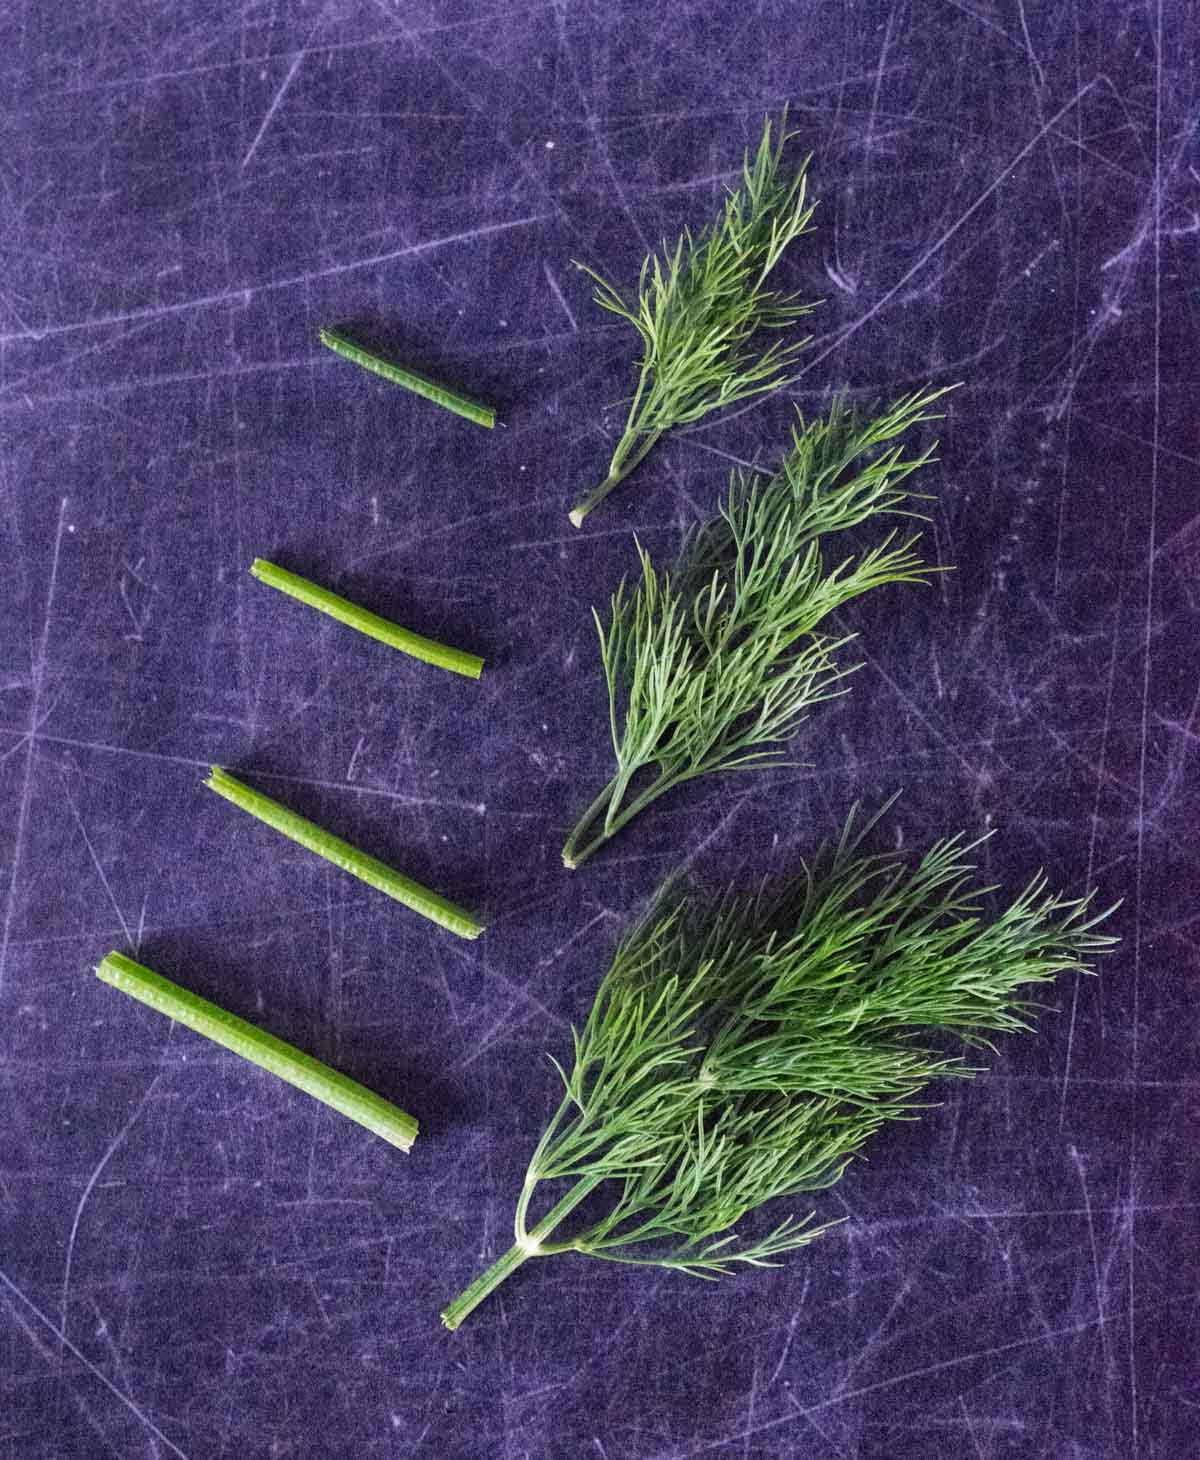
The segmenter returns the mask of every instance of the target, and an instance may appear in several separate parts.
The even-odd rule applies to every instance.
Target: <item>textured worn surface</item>
[[[17,0],[0,14],[0,1449],[5,1460],[114,1456],[594,1457],[1165,1457],[1195,1454],[1197,1310],[1196,774],[1198,665],[1196,24],[1190,5],[1061,2],[544,4],[44,5]],[[1062,983],[1038,1040],[1004,1041],[990,1074],[886,1138],[818,1207],[847,1223],[784,1269],[711,1286],[577,1261],[529,1266],[456,1337],[440,1330],[437,1309],[505,1244],[519,1175],[555,1087],[543,1050],[563,1051],[620,929],[664,871],[687,857],[710,879],[792,868],[859,798],[904,787],[892,831],[917,848],[947,829],[994,830],[987,871],[1012,890],[1042,863],[1061,885],[1122,897],[1122,948],[1098,980]],[[604,709],[589,611],[631,561],[631,528],[661,554],[718,493],[728,461],[776,451],[791,409],[782,400],[679,437],[581,534],[564,509],[607,459],[633,342],[591,304],[573,257],[630,280],[648,241],[707,217],[766,112],[787,102],[812,152],[821,231],[797,249],[789,277],[826,298],[797,400],[810,410],[843,383],[869,402],[928,380],[964,379],[943,432],[930,537],[949,574],[932,591],[890,590],[852,614],[867,660],[850,697],[814,718],[798,749],[808,768],[681,792],[574,878],[557,861],[563,833],[606,772]],[[110,946],[126,949],[412,1108],[424,1132],[410,1159],[101,987],[88,969]],[[245,822],[199,786],[209,761],[241,769],[284,800],[493,918],[479,944],[461,944]],[[246,571],[262,554],[490,660],[480,686],[409,663],[262,589]],[[410,360],[501,403],[506,425],[489,435],[321,352],[317,325],[355,321]]]

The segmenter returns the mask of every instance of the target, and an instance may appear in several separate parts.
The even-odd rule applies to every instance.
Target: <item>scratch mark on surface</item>
[[[1026,51],[1036,76],[1038,88],[1044,92],[1046,83],[1044,72],[1033,45],[1025,11],[1024,0],[1017,0],[1020,22]]]
[[[1154,291],[1153,341],[1153,402],[1148,537],[1146,578],[1135,866],[1134,927],[1130,1045],[1129,1142],[1127,1196],[1129,1203],[1127,1280],[1131,1454],[1139,1454],[1136,1294],[1136,1207],[1134,1201],[1137,1153],[1140,993],[1143,914],[1145,816],[1150,684],[1154,633],[1153,614],[1161,420],[1161,346],[1162,322],[1161,270],[1163,32],[1163,2],[1158,0],[1155,13],[1155,90],[1153,212],[1153,269]]]
[[[789,1355],[798,1321],[806,1300],[810,1278],[806,1273],[799,1301],[788,1326],[787,1336],[779,1358],[768,1382],[768,1388],[773,1387],[780,1374]]]
[[[171,304],[150,306],[120,314],[65,322],[0,335],[0,344],[9,344],[29,339],[40,340],[75,331],[128,323],[138,320],[163,318],[178,314],[240,301],[247,306],[255,295],[309,284],[317,280],[424,254],[440,248],[540,223],[551,215],[542,213],[477,227],[381,253],[360,258],[276,280],[229,289],[216,294],[201,296]],[[506,349],[514,342],[506,341]]]
[[[975,1361],[996,1357],[1057,1339],[1075,1336],[1098,1326],[1097,1320],[1091,1319],[1060,1329],[1045,1331],[988,1348],[958,1355],[894,1375],[857,1388],[832,1395],[808,1407],[797,1405],[798,1412],[805,1418],[850,1401]],[[689,1460],[727,1445],[728,1438],[719,1438],[698,1445],[686,1451],[672,1454],[670,1460]],[[756,1436],[794,1422],[796,1413],[790,1412],[782,1416],[762,1423],[753,1431]],[[661,1452],[651,1460],[668,1460]]]
[[[569,320],[573,331],[578,332],[578,323],[548,263],[543,262],[543,271],[552,292]]]
[[[124,1140],[146,1106],[161,1076],[161,1072],[155,1074],[135,1109],[115,1136],[95,1167],[84,1188],[74,1214],[67,1245],[60,1302],[60,1323],[62,1340],[65,1345],[68,1326],[69,1289],[73,1254],[83,1210],[96,1184],[108,1163]]]
[[[1105,784],[1109,739],[1111,729],[1122,608],[1124,597],[1124,583],[1122,579],[1114,612],[1099,759],[1096,774],[1096,784],[1092,807],[1085,886],[1092,886],[1100,819],[1100,801]],[[1064,1130],[1068,1091],[1071,1080],[1072,1059],[1082,975],[1077,972],[1074,977],[1059,1102],[1059,1131]],[[1127,512],[1122,545],[1123,550],[1128,531],[1129,517]]]
[[[74,799],[64,779],[64,793],[82,836],[84,843],[107,896],[116,914],[127,944],[133,946],[135,941],[86,829]]]
[[[980,1460],[986,1460],[975,1430],[973,1421],[966,1404],[965,1397],[960,1393],[959,1404],[975,1451]]]
[[[359,735],[358,739],[349,763],[346,774],[346,778],[347,782],[353,782],[358,761],[364,747],[365,739],[364,735]]]
[[[742,1454],[744,1460],[749,1460],[751,1439],[754,1432],[754,1419],[757,1402],[759,1369],[756,1361],[753,1366],[750,1392],[748,1402],[746,1427],[743,1433],[744,1444]]]
[[[1094,79],[1087,83],[1047,121],[1001,170],[995,178],[950,227],[931,243],[895,283],[865,312],[839,333],[825,349],[809,360],[800,374],[804,374],[829,357],[885,308],[900,292],[946,245],[987,202],[1019,165],[1072,108],[1078,106],[1084,96],[1097,86],[1098,81]]]
[[[1095,1291],[1097,1316],[1101,1321],[1101,1341],[1105,1356],[1106,1372],[1111,1374],[1113,1370],[1113,1358],[1106,1320],[1103,1283],[1100,1266],[1093,1213],[1084,1164],[1076,1147],[1072,1145],[1067,1149],[1077,1170],[1084,1200]]]
[[[169,1451],[181,1460],[189,1460],[188,1456],[166,1436],[126,1393],[119,1388],[80,1350],[54,1324],[16,1285],[4,1271],[0,1269],[0,1282],[23,1307],[27,1310],[57,1338],[64,1348],[104,1385]],[[33,1335],[26,1329],[28,1336],[33,1340]]]
[[[251,144],[242,160],[241,167],[243,171],[252,159],[276,112],[284,96],[292,84],[301,64],[308,52],[302,48],[296,55],[267,111]]]
[[[26,760],[17,815],[7,898],[2,931],[0,935],[0,993],[3,989],[20,873],[22,866],[33,784],[33,769],[36,756],[36,738],[40,723],[40,710],[53,608],[68,500],[65,496],[60,502],[47,594],[45,613],[38,650],[31,667],[32,694],[28,727],[26,734]]]

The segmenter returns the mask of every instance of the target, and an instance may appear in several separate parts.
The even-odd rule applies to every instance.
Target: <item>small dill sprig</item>
[[[727,197],[722,214],[694,237],[686,228],[671,249],[664,240],[661,257],[652,255],[643,262],[635,303],[588,266],[577,264],[596,282],[595,302],[630,323],[644,343],[638,381],[623,434],[613,454],[605,480],[577,501],[569,515],[575,527],[645,459],[662,435],[676,425],[697,421],[710,412],[790,384],[789,372],[808,340],[776,341],[761,351],[751,340],[760,331],[787,328],[817,305],[769,288],[771,275],[788,245],[807,231],[816,205],[806,202],[806,157],[792,175],[781,175],[782,151],[791,137],[784,112],[776,134],[768,117],[755,157],[745,153],[742,186]]]
[[[881,514],[914,516],[905,479],[931,460],[934,445],[909,458],[895,439],[915,424],[937,418],[928,409],[949,388],[913,392],[873,419],[864,420],[839,399],[824,418],[808,424],[800,416],[788,455],[771,478],[735,471],[717,518],[689,535],[676,571],[658,572],[639,543],[641,580],[632,590],[623,579],[612,601],[608,626],[595,615],[610,702],[610,725],[618,768],[582,816],[562,849],[564,866],[577,867],[653,801],[677,785],[713,771],[747,770],[781,763],[787,741],[815,704],[845,692],[847,677],[859,666],[840,663],[837,653],[856,635],[823,635],[818,627],[839,606],[882,584],[927,582],[928,571],[914,548],[919,538],[890,535],[873,548],[828,566],[822,549],[825,536]]]
[[[824,848],[800,879],[759,897],[688,898],[671,883],[617,949],[582,1031],[575,1032],[572,1072],[557,1065],[565,1093],[534,1151],[516,1207],[514,1246],[443,1311],[443,1322],[452,1329],[528,1258],[572,1252],[618,1262],[659,1266],[707,1279],[725,1276],[738,1265],[762,1266],[811,1241],[833,1224],[812,1225],[814,1213],[787,1215],[764,1236],[742,1236],[732,1229],[763,1203],[828,1188],[887,1121],[914,1118],[929,1081],[979,1072],[942,1046],[949,1035],[972,1050],[991,1049],[990,1036],[1028,1030],[1036,1007],[1018,988],[1048,982],[1064,971],[1091,972],[1090,962],[1118,940],[1094,931],[1109,913],[1092,910],[1093,893],[1074,901],[1049,891],[1040,872],[1000,916],[988,921],[981,899],[995,888],[975,886],[971,844],[958,835],[937,843],[912,869],[894,855],[864,855],[860,843],[879,817],[860,822],[853,808],[837,844]],[[544,1219],[531,1220],[531,1199],[542,1182],[568,1185]],[[562,1237],[558,1227],[590,1197],[577,1229]]]

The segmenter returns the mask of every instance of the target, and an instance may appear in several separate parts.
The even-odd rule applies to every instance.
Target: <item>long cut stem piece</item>
[[[321,342],[328,348],[345,358],[472,422],[489,429],[495,427],[496,417],[492,408],[406,367],[400,365],[367,349],[342,332],[334,329],[322,328],[319,333]]]
[[[241,782],[215,765],[204,784],[239,808],[278,831],[293,841],[436,923],[461,937],[475,939],[483,930],[483,925],[465,908],[431,891],[382,862]]]
[[[118,952],[110,952],[96,968],[96,975],[104,982],[294,1086],[407,1153],[418,1134],[418,1120],[386,1100],[292,1046],[181,987]]]
[[[483,658],[447,646],[406,629],[300,576],[263,559],[255,559],[250,570],[256,579],[361,632],[410,656],[455,673],[478,680],[484,664]]]

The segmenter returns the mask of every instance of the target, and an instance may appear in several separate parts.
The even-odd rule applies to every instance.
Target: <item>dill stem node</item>
[[[598,1179],[585,1178],[574,1185],[531,1232],[525,1233],[522,1222],[518,1218],[516,1240],[513,1245],[471,1283],[440,1315],[447,1330],[456,1330],[470,1313],[525,1262],[532,1258],[553,1255],[568,1248],[546,1247],[542,1245],[561,1223],[598,1185]]]

